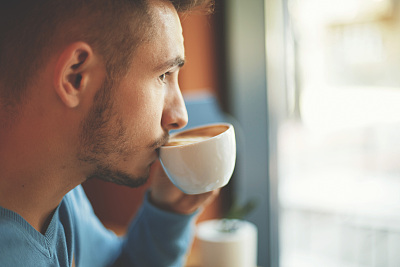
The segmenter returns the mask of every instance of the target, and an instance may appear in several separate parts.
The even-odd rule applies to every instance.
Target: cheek
[[[164,94],[161,92],[153,92],[142,92],[137,94],[131,98],[133,100],[126,103],[128,115],[127,127],[132,129],[135,136],[140,136],[140,138],[151,139],[158,138],[160,134],[162,111],[163,113],[164,99]]]

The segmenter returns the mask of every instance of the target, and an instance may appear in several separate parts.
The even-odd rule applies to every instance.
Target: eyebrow
[[[182,68],[185,63],[185,59],[180,56],[177,56],[176,58],[169,60],[160,65],[156,68],[156,71],[163,71],[170,68],[177,67]]]

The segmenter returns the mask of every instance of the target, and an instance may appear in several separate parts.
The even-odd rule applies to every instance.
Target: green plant
[[[220,222],[218,229],[220,232],[227,233],[232,233],[236,231],[239,227],[240,221],[242,220],[249,214],[254,210],[258,203],[258,201],[254,199],[250,200],[244,204],[240,206],[237,202],[233,203],[232,207],[230,209],[224,217]]]
[[[249,214],[254,210],[258,203],[259,202],[255,199],[253,199],[248,201],[242,205],[240,205],[236,202],[234,202],[230,209],[224,217],[226,219],[236,219],[241,220]]]

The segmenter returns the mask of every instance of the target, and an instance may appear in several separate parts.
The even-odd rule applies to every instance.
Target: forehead
[[[140,61],[141,65],[146,62],[150,64],[158,64],[163,61],[167,61],[179,57],[184,58],[184,51],[182,29],[178,15],[171,2],[151,1],[149,3],[149,11],[151,20],[150,27],[147,33],[147,36],[143,42],[137,47],[134,59],[134,62]]]

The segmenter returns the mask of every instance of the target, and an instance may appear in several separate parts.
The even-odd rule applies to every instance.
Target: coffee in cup
[[[177,134],[171,137],[168,142],[165,146],[175,146],[186,145],[203,141],[218,135],[219,134],[227,130],[230,127],[227,125],[219,125],[215,126],[205,127],[197,129],[197,128],[180,133]]]

